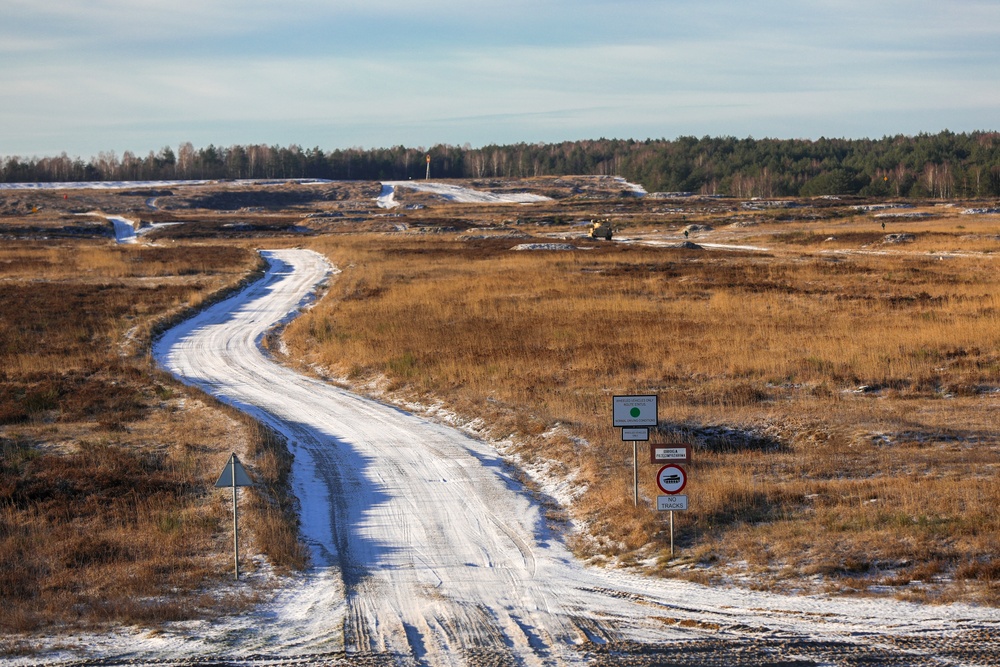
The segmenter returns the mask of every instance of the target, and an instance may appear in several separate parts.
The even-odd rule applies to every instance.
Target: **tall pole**
[[[674,556],[674,511],[670,509],[670,552],[671,560]]]
[[[632,442],[633,454],[633,471],[634,493],[634,505],[638,507],[638,467],[637,446],[637,442],[633,440]]]
[[[234,545],[235,580],[239,580],[239,562],[238,541],[237,492],[235,468],[235,458],[233,464],[233,482],[232,486],[233,506]]]

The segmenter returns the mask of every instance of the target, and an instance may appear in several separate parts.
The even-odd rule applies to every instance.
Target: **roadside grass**
[[[259,266],[254,252],[235,245],[188,245],[181,247],[112,246],[106,242],[6,241],[0,249],[0,545],[0,629],[4,633],[30,632],[53,627],[98,627],[113,623],[148,625],[234,611],[253,601],[255,596],[240,592],[207,595],[208,586],[231,575],[231,549],[228,499],[212,487],[231,451],[239,452],[263,485],[242,495],[250,547],[280,567],[298,567],[304,562],[286,489],[288,462],[283,443],[250,419],[183,386],[153,367],[147,353],[151,331],[240,281]]]
[[[935,220],[939,245],[964,252],[946,260],[907,248],[879,255],[823,252],[782,240],[782,234],[809,233],[809,222],[787,222],[770,239],[768,253],[717,252],[607,244],[576,252],[511,252],[519,240],[460,240],[448,235],[383,235],[311,240],[343,270],[327,297],[288,327],[285,337],[295,355],[360,387],[384,377],[388,391],[430,403],[439,399],[458,414],[492,423],[491,438],[515,436],[522,458],[556,460],[583,492],[570,509],[595,538],[574,537],[574,548],[594,562],[656,560],[662,574],[706,581],[741,579],[760,587],[895,594],[916,599],[964,599],[996,604],[1000,521],[994,510],[1000,500],[1000,444],[994,414],[1000,395],[1000,299],[992,222]],[[643,465],[640,508],[632,507],[630,450],[610,424],[612,394],[658,394],[660,400],[658,441],[688,441],[696,445],[688,489],[692,509],[674,517],[682,560],[668,561],[663,519],[648,507],[656,492],[653,466]],[[860,218],[840,224],[841,232],[870,234],[872,220]]]

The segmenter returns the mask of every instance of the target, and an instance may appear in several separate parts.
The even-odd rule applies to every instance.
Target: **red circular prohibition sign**
[[[671,495],[679,493],[686,487],[687,477],[685,470],[680,465],[674,464],[667,464],[660,468],[657,474],[657,484],[659,488],[663,493]]]

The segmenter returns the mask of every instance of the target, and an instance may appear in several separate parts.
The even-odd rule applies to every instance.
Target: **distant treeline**
[[[848,194],[907,197],[1000,197],[1000,132],[956,133],[945,131],[937,134],[901,135],[879,139],[837,139],[801,140],[679,137],[673,140],[591,140],[544,144],[492,145],[478,148],[438,145],[431,148],[324,149],[259,145],[194,148],[190,142],[140,157],[127,150],[122,156],[105,151],[87,161],[65,155],[41,158],[5,157],[0,166],[0,182],[30,182],[123,180],[316,178],[342,180],[400,180],[424,178],[428,154],[433,178],[522,177],[564,175],[616,175],[641,184],[649,191],[689,192],[747,197],[806,196]]]

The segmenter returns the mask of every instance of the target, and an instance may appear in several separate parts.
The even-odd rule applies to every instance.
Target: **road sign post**
[[[235,453],[232,453],[230,460],[228,461],[215,485],[218,488],[232,487],[233,511],[234,562],[235,572],[235,579],[239,580],[239,553],[238,530],[238,505],[237,488],[243,486],[252,486],[253,483],[243,466],[238,459]]]
[[[660,468],[657,474],[657,484],[659,488],[665,495],[657,497],[657,511],[670,511],[670,557],[674,558],[674,510],[688,510],[687,495],[679,495],[687,483],[687,472],[681,465],[674,463],[668,463]],[[679,456],[680,452],[669,452],[668,454]],[[689,459],[689,448],[686,452]]]
[[[638,466],[637,445],[637,441],[632,441],[633,467],[633,481],[634,501],[634,505],[638,507],[638,489],[639,485],[638,480]]]
[[[638,464],[637,441],[648,439],[648,427],[657,427],[657,397],[653,395],[641,395],[637,396],[613,396],[613,427],[623,427],[623,440],[631,440],[632,444],[633,464],[633,485],[634,505],[638,507]]]

